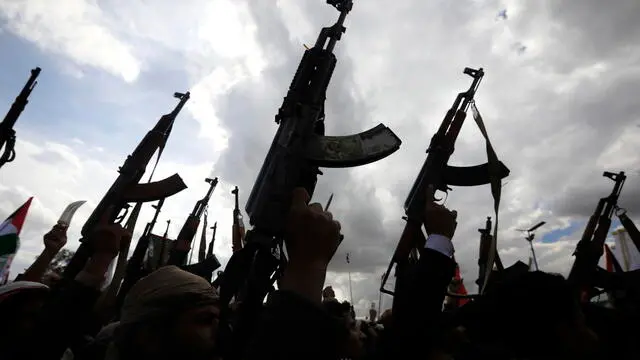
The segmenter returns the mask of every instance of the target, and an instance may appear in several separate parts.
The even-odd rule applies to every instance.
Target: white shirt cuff
[[[452,257],[454,253],[454,248],[451,240],[447,237],[442,235],[436,234],[432,234],[427,237],[425,248],[428,248],[440,252],[440,253],[449,257]]]

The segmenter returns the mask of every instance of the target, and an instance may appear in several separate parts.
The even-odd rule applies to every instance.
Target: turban
[[[169,314],[174,314],[182,310],[217,303],[218,295],[215,289],[203,278],[180,269],[175,266],[165,266],[138,281],[131,289],[127,295],[122,306],[120,322],[120,326],[135,324],[162,317]]]
[[[41,292],[47,293],[49,289],[46,285],[40,283],[27,281],[16,281],[6,285],[0,286],[0,302],[10,298],[15,294],[27,292],[27,291],[36,293]]]

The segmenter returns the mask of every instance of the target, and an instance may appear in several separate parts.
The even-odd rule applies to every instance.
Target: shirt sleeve
[[[442,254],[447,256],[451,258],[454,253],[454,248],[451,239],[445,236],[438,234],[432,234],[427,237],[425,247],[439,252]]]

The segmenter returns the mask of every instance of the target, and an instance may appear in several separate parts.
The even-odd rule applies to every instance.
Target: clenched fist
[[[118,255],[122,242],[131,240],[131,234],[119,224],[111,223],[109,220],[112,209],[108,209],[97,225],[91,236],[91,240],[94,251],[94,255],[98,255],[109,256],[114,258]]]
[[[63,248],[67,241],[67,234],[66,236],[67,227],[64,223],[59,223],[55,225],[50,231],[44,235],[43,240],[45,247],[46,251],[56,254]]]
[[[285,242],[291,265],[317,269],[326,269],[340,242],[340,223],[334,220],[331,213],[323,210],[322,206],[318,203],[308,204],[310,197],[304,188],[295,188],[292,197],[292,202],[289,214]]]
[[[437,204],[432,200],[427,199],[425,210],[424,226],[428,234],[435,234],[442,235],[450,239],[453,237],[457,224],[457,212],[448,210],[447,208],[442,205]]]

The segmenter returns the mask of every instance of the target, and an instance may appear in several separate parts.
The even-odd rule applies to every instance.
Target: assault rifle
[[[12,162],[15,158],[16,154],[15,151],[16,133],[13,127],[28,103],[28,98],[37,84],[36,80],[41,71],[41,68],[37,67],[31,70],[31,74],[27,82],[11,106],[11,107],[0,124],[0,152],[0,168],[7,163]]]
[[[233,211],[232,241],[232,252],[236,252],[242,248],[244,244],[245,230],[243,221],[243,217],[239,207],[239,191],[237,185],[232,192],[235,198],[235,207]]]
[[[578,243],[574,252],[575,260],[569,274],[568,280],[573,286],[577,296],[581,298],[583,293],[591,289],[593,279],[597,271],[598,262],[604,251],[603,249],[605,241],[611,225],[611,218],[617,208],[617,203],[627,175],[623,172],[616,173],[608,172],[604,172],[603,176],[608,178],[615,182],[612,192],[606,197],[600,199],[593,214],[588,221],[581,239]]]
[[[163,180],[143,184],[139,183],[143,176],[147,166],[154,154],[158,150],[158,160],[162,153],[176,118],[190,96],[190,92],[173,94],[180,101],[171,113],[163,115],[156,124],[145,136],[119,169],[119,175],[93,212],[85,223],[81,231],[82,237],[80,246],[66,268],[64,274],[65,279],[73,279],[79,273],[92,253],[90,236],[101,218],[111,209],[110,222],[121,223],[128,212],[128,204],[133,202],[137,203],[162,200],[188,188],[177,173]],[[119,214],[124,208],[124,214]]]
[[[186,264],[188,254],[191,247],[191,243],[197,231],[201,217],[205,210],[212,194],[218,182],[218,178],[217,177],[213,179],[207,178],[205,180],[210,186],[205,196],[201,199],[197,201],[192,212],[188,217],[180,231],[176,240],[170,251],[169,259],[167,265],[172,265],[181,266]]]
[[[251,330],[256,313],[261,310],[263,300],[286,263],[282,247],[286,219],[289,211],[292,191],[297,187],[304,187],[309,195],[313,195],[318,175],[322,174],[318,167],[343,168],[368,164],[388,156],[399,148],[401,141],[390,129],[381,124],[363,133],[347,136],[324,136],[324,105],[328,86],[337,62],[333,50],[345,31],[344,22],[353,5],[352,0],[328,0],[340,13],[337,23],[322,29],[314,46],[305,51],[283,103],[274,119],[279,126],[251,192],[245,208],[253,228],[246,233],[245,247],[232,255],[220,284],[220,294],[222,307],[221,322],[226,322],[229,314],[228,305],[234,295],[240,302],[239,321],[234,331],[234,338],[243,341],[249,337],[242,332]],[[235,349],[241,349],[242,344],[234,344]]]
[[[402,294],[406,286],[410,286],[406,281],[409,277],[410,255],[417,256],[416,248],[422,248],[426,240],[421,228],[423,224],[425,205],[427,198],[435,199],[435,191],[439,190],[445,192],[451,190],[448,185],[461,186],[475,186],[491,184],[494,201],[494,208],[497,214],[500,189],[500,180],[509,175],[509,169],[497,159],[477,109],[473,106],[474,118],[485,138],[487,146],[488,163],[471,167],[455,167],[447,165],[454,150],[455,142],[465,119],[468,106],[474,105],[473,100],[478,87],[484,75],[483,68],[477,69],[465,68],[463,72],[474,79],[468,91],[458,94],[451,108],[447,113],[438,130],[432,138],[427,151],[428,155],[418,175],[404,204],[406,224],[387,270],[384,275],[380,291],[395,296],[393,310],[395,315],[400,305],[398,299]],[[387,290],[384,286],[395,263],[396,266],[396,282],[394,291]],[[487,265],[490,269],[493,265],[493,259],[489,259]]]
[[[206,235],[207,229],[208,217],[208,213],[206,209],[205,208],[204,217],[204,218],[202,230],[200,242],[198,253],[198,262],[202,262],[206,259],[207,243]]]
[[[205,257],[206,247],[206,236],[208,217],[207,208],[205,208],[203,216],[204,216],[198,258],[198,262],[194,264],[191,264],[181,267],[185,270],[202,277],[210,283],[214,271],[220,267],[221,265],[217,258],[213,254],[209,257]],[[193,250],[194,246],[192,249],[193,254]],[[191,262],[190,258],[189,262]]]
[[[478,277],[476,283],[480,290],[485,283],[484,279],[487,271],[488,261],[490,257],[489,253],[491,250],[492,235],[491,232],[492,228],[491,217],[487,217],[485,228],[477,230],[480,232],[480,243],[479,247],[478,268],[479,266]],[[499,271],[505,269],[497,252],[494,254],[495,258],[495,263]]]
[[[213,231],[211,242],[209,244],[206,257],[208,258],[214,256],[214,254],[213,249],[216,235],[217,227],[217,222],[215,222],[213,227],[210,227]]]
[[[144,270],[143,262],[148,249],[151,236],[161,210],[165,200],[164,198],[159,200],[157,205],[151,205],[155,210],[152,220],[146,224],[145,228],[142,235],[138,241],[134,250],[126,265],[125,276],[118,292],[116,303],[118,312],[122,305],[127,294],[131,288],[136,282],[148,273]]]

